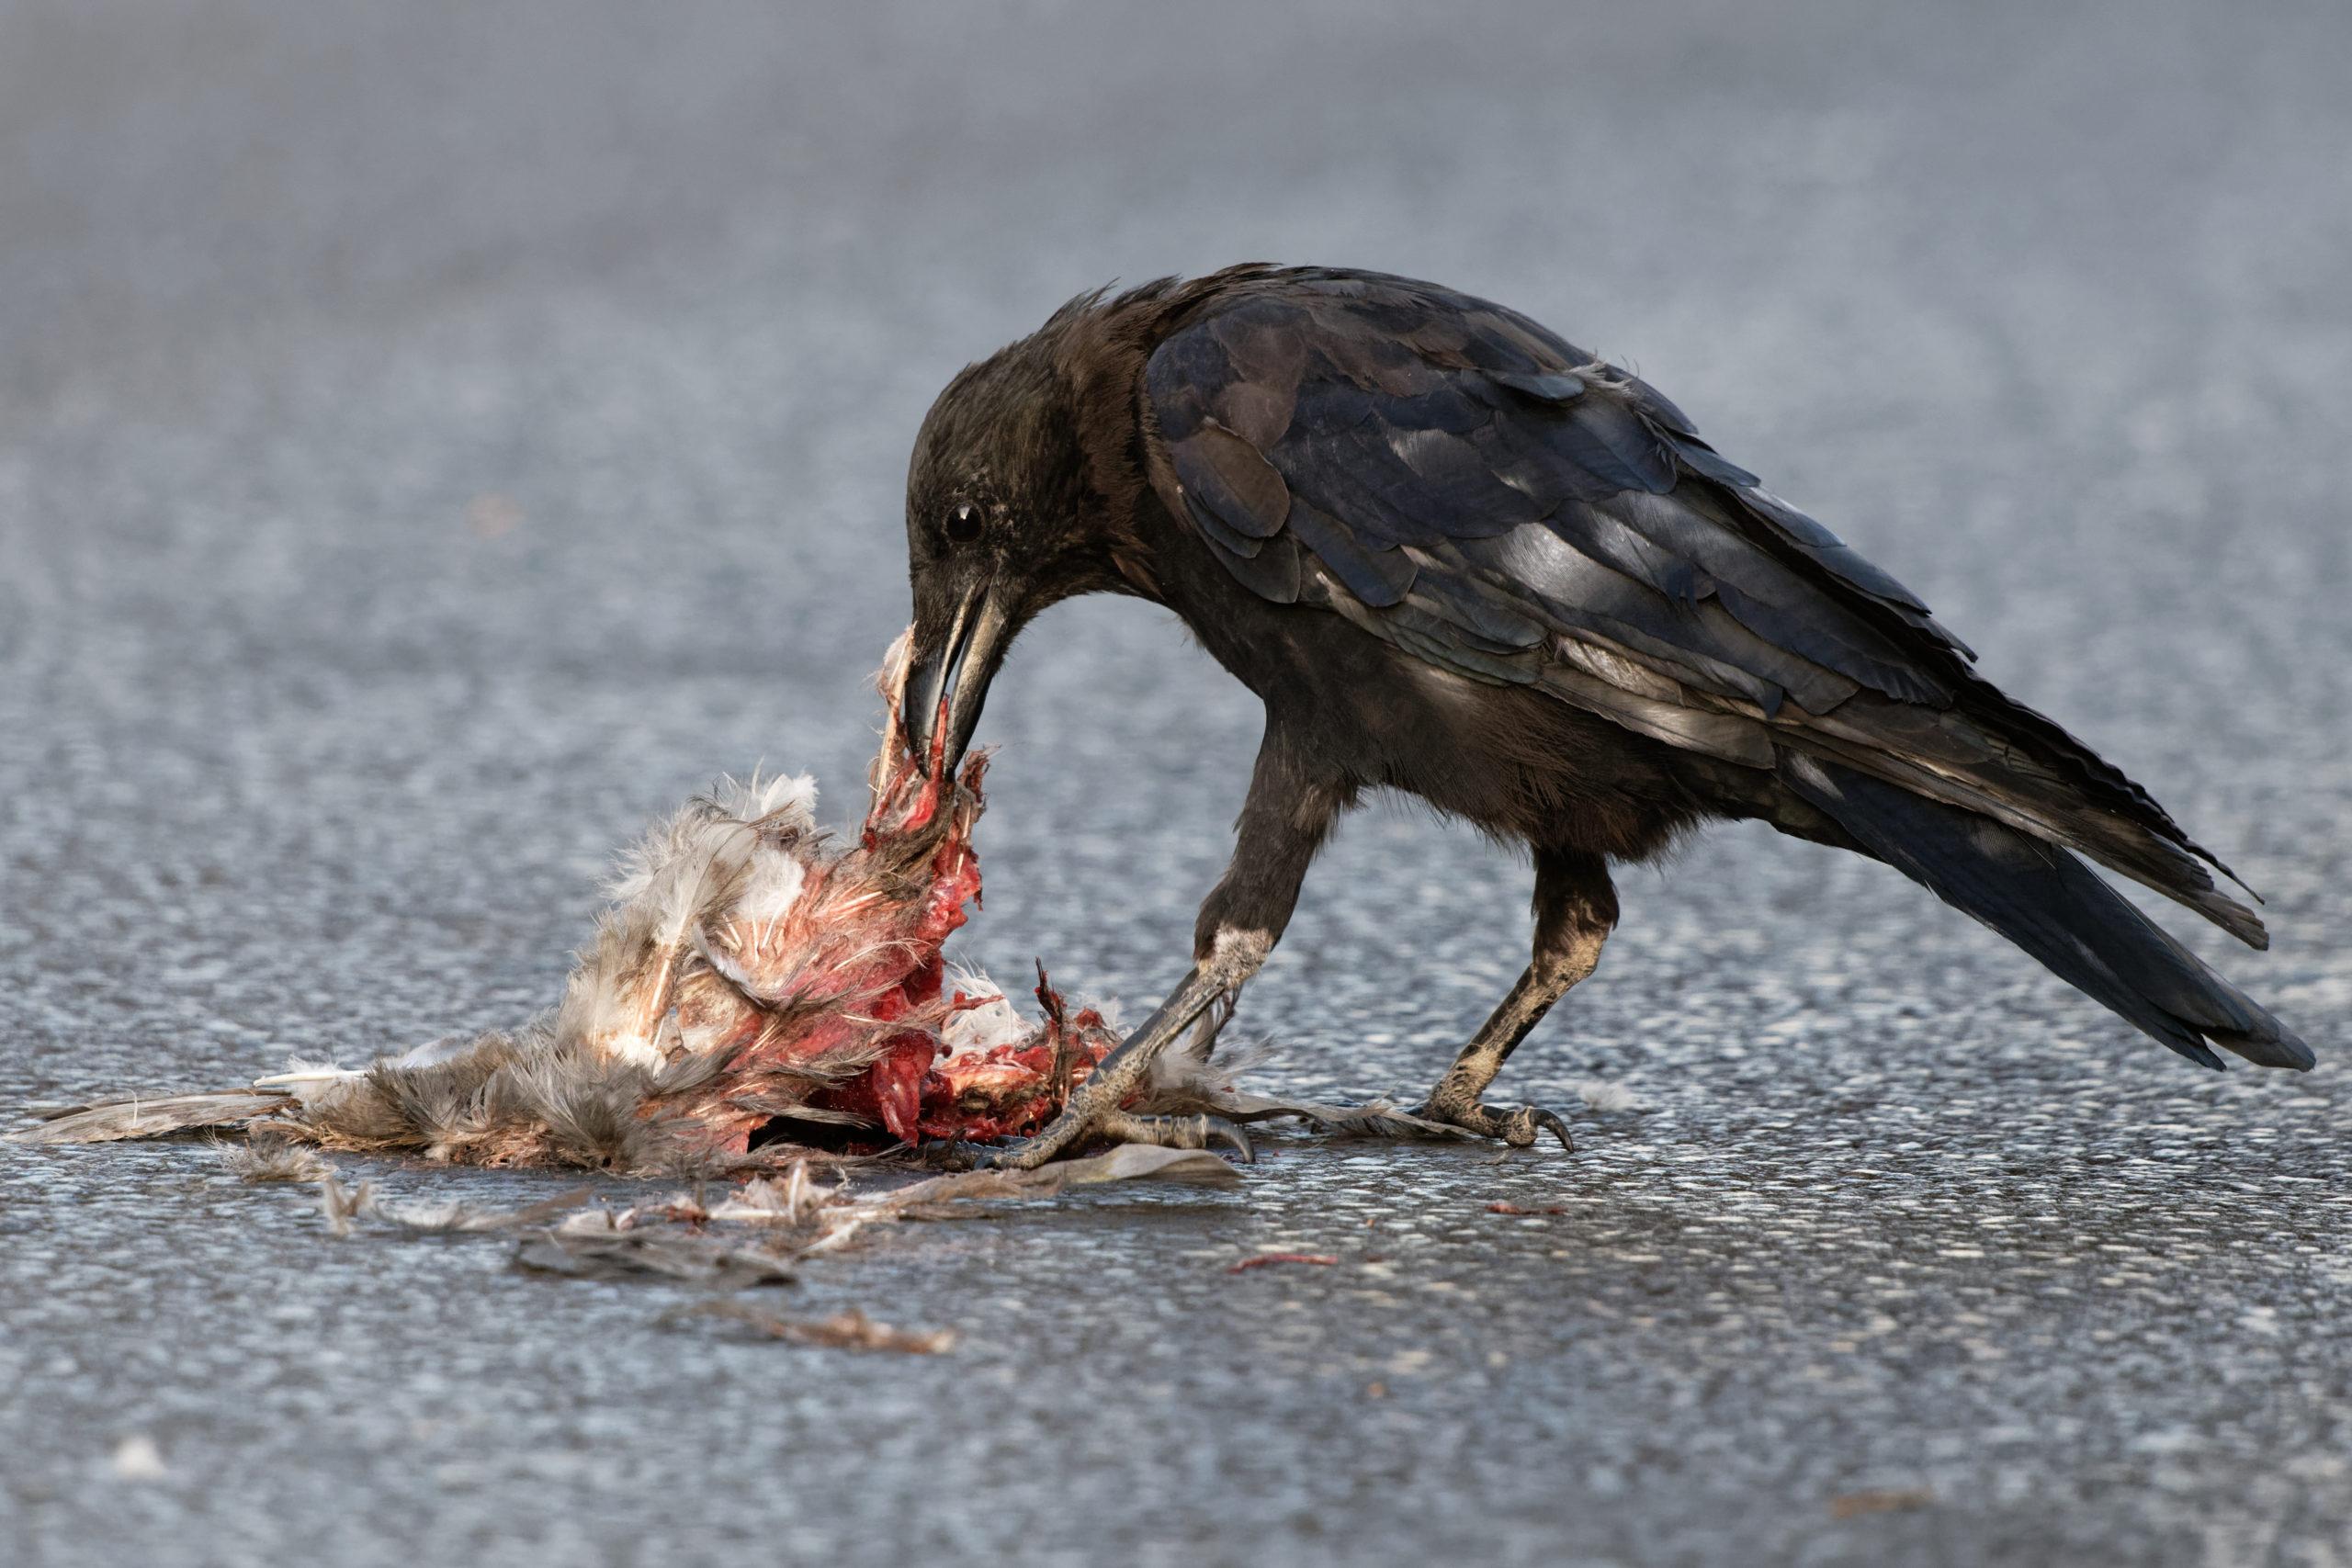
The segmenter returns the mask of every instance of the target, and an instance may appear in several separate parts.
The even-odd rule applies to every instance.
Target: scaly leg
[[[1537,921],[1532,961],[1512,989],[1463,1051],[1416,1115],[1521,1147],[1532,1145],[1540,1129],[1553,1133],[1567,1149],[1573,1147],[1566,1123],[1551,1111],[1527,1105],[1505,1113],[1486,1106],[1481,1098],[1512,1052],[1563,994],[1595,970],[1603,943],[1618,919],[1618,907],[1604,860],[1595,855],[1541,850],[1536,852],[1535,911]]]
[[[1203,906],[1195,929],[1194,964],[1183,981],[1150,1018],[1097,1066],[1057,1118],[1025,1142],[981,1156],[983,1166],[1032,1169],[1089,1138],[1112,1137],[1200,1148],[1212,1139],[1227,1141],[1250,1158],[1247,1136],[1219,1117],[1154,1118],[1131,1116],[1122,1108],[1147,1081],[1154,1060],[1211,1010],[1225,1007],[1262,964],[1287,925],[1307,870],[1338,812],[1352,802],[1354,791],[1342,780],[1312,763],[1272,713],[1237,830],[1237,849],[1225,874]]]

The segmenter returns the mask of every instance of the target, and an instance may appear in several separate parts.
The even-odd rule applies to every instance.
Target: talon
[[[1208,1138],[1227,1143],[1242,1163],[1254,1165],[1256,1161],[1254,1146],[1246,1133],[1238,1125],[1221,1117],[1208,1116],[1204,1118],[1205,1137],[1203,1147],[1211,1147]]]
[[[1498,1138],[1511,1148],[1530,1148],[1537,1142],[1539,1132],[1548,1131],[1559,1139],[1565,1150],[1573,1153],[1574,1145],[1565,1122],[1555,1113],[1541,1107],[1524,1106],[1505,1115],[1481,1106],[1474,1106],[1466,1115],[1448,1118],[1472,1129]]]
[[[1527,1107],[1521,1111],[1530,1121],[1529,1135],[1525,1146],[1532,1146],[1534,1141],[1534,1133],[1537,1129],[1547,1130],[1557,1137],[1566,1152],[1574,1153],[1574,1145],[1567,1126],[1556,1113],[1544,1108]]]
[[[1567,1152],[1574,1153],[1574,1144],[1566,1123],[1557,1113],[1541,1107],[1524,1106],[1506,1114],[1478,1101],[1435,1094],[1406,1112],[1389,1111],[1381,1116],[1367,1114],[1345,1130],[1375,1135],[1404,1136],[1461,1136],[1492,1138],[1516,1149],[1534,1145],[1541,1132],[1550,1132]]]

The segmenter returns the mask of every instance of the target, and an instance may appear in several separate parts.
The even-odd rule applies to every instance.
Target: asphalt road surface
[[[2319,1051],[2311,1076],[2192,1069],[1885,870],[1747,829],[1622,879],[1626,917],[1600,967],[1512,1064],[1508,1091],[1574,1111],[1577,1155],[1284,1143],[1235,1190],[1075,1197],[978,1224],[910,1226],[808,1272],[791,1304],[962,1331],[945,1357],[853,1356],[656,1321],[691,1291],[525,1276],[496,1238],[331,1240],[306,1193],[236,1183],[202,1143],[0,1154],[0,1537],[21,1563],[789,1562],[2328,1563],[2351,1561],[2352,547],[2351,14],[2340,5],[1362,6],[319,5],[0,5],[0,1102],[207,1085],[523,1018],[553,998],[613,846],[716,773],[763,761],[820,773],[832,820],[854,818],[876,708],[864,680],[905,615],[899,491],[914,424],[944,378],[1086,287],[1259,257],[1383,266],[1506,299],[1652,378],[1724,446],[1927,595],[1997,679],[2123,762],[2267,897],[2268,954],[2188,933]],[[1000,746],[973,957],[1146,1005],[1182,970],[1193,908],[1219,870],[1256,736],[1251,703],[1158,612],[1110,602],[1056,610],[1016,653],[982,730]],[[1471,835],[1393,809],[1350,822],[1236,1027],[1283,1047],[1265,1082],[1336,1097],[1424,1087],[1523,961],[1525,870]],[[556,1179],[349,1163],[392,1191],[519,1201]],[[1331,1253],[1336,1265],[1227,1271],[1261,1248]]]

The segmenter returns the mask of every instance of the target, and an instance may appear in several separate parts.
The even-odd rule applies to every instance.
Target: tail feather
[[[1912,793],[1835,762],[1783,750],[1778,773],[1793,792],[1833,819],[1864,848],[2025,950],[2051,970],[2179,1054],[2211,1068],[2223,1066],[2207,1041],[2259,1065],[2303,1069],[2313,1066],[2313,1054],[2284,1024],[2211,970],[2067,851],[1986,818]]]

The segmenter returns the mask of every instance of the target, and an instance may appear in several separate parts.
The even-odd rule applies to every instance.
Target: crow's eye
[[[951,507],[944,521],[944,534],[951,542],[968,545],[978,540],[982,533],[983,515],[979,507],[971,502],[960,502]]]

